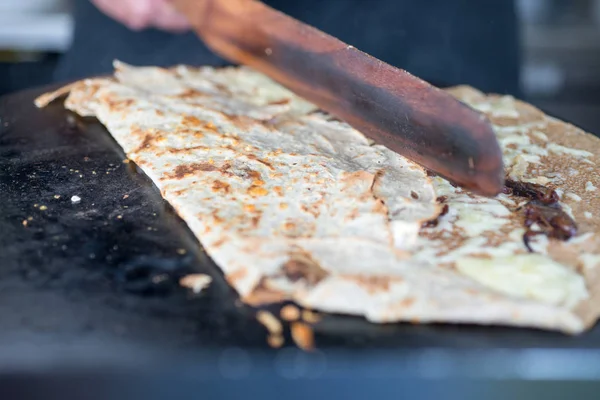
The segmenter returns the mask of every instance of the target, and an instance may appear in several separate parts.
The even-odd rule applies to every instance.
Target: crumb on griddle
[[[306,322],[312,324],[316,323],[320,321],[321,317],[320,315],[310,310],[306,309],[302,311],[302,319]]]
[[[186,276],[185,276],[180,279],[179,284],[183,287],[189,288],[196,294],[198,294],[207,287],[209,286],[213,279],[208,275],[204,274],[191,274]]]
[[[314,350],[314,335],[313,331],[309,325],[305,323],[301,322],[293,322],[291,325],[291,334],[292,338],[298,347],[305,351],[309,351]]]
[[[272,334],[267,336],[267,342],[270,347],[275,348],[281,348],[284,343],[284,338],[282,335]]]
[[[296,306],[289,304],[285,306],[280,310],[280,315],[283,320],[288,321],[296,321],[301,318],[300,317],[300,311]]]
[[[271,335],[281,335],[283,331],[283,327],[280,321],[271,313],[267,311],[263,310],[259,310],[256,315],[257,320],[268,330]]]

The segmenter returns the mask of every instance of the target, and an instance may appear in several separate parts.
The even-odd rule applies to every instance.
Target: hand
[[[99,9],[109,16],[125,25],[132,30],[140,30],[148,28],[156,28],[168,31],[177,32],[187,31],[190,27],[189,22],[170,5],[169,0],[91,0]]]

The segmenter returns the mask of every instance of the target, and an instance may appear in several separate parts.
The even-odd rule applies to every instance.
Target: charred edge
[[[440,218],[444,216],[449,212],[449,208],[448,204],[444,204],[440,213],[436,218],[428,221],[426,221],[420,226],[423,228],[427,228],[436,227],[439,223]]]

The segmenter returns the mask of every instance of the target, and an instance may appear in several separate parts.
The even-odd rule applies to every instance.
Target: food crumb
[[[27,220],[23,220],[22,223],[22,225],[26,227],[28,225],[28,221]]]
[[[27,221],[32,221],[33,219],[33,217],[29,216],[27,219]]]
[[[127,199],[129,196],[130,195],[126,194],[123,196],[123,199]]]
[[[283,327],[280,321],[271,313],[267,311],[263,310],[259,310],[256,315],[257,320],[268,330],[271,335],[281,335],[283,331]]]
[[[311,328],[308,324],[300,322],[293,322],[291,325],[291,334],[292,338],[298,347],[305,351],[309,351],[314,349],[314,334]]]
[[[125,159],[121,162],[125,163],[123,164],[127,164],[131,161],[129,159]]]
[[[191,274],[186,276],[185,276],[180,279],[179,284],[183,287],[191,289],[195,294],[199,294],[203,290],[212,282],[212,278],[208,275],[204,274]]]
[[[310,310],[303,310],[302,313],[302,319],[306,322],[312,324],[319,322],[321,318],[318,314]]]
[[[288,304],[281,309],[280,314],[281,318],[286,321],[297,321],[300,317],[300,310],[296,307],[290,304]]]
[[[53,196],[55,200],[56,199],[59,199],[61,196],[57,194]]]
[[[268,345],[273,348],[280,348],[284,343],[284,339],[282,335],[268,335],[267,340]]]
[[[38,208],[42,211],[44,211],[48,209],[48,207],[44,205],[42,205]]]
[[[116,218],[118,219],[122,219],[123,218],[122,215],[118,215]]]
[[[81,200],[81,198],[79,196],[75,195],[71,197],[71,202],[75,203],[79,203]]]
[[[181,248],[177,249],[176,251],[178,254],[183,255],[187,253],[187,251],[185,249]]]

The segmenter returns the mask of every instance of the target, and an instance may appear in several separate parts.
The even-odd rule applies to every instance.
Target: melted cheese
[[[583,277],[545,256],[537,254],[523,254],[491,259],[469,258],[464,258],[457,260],[456,266],[459,271],[486,286],[508,295],[539,301],[550,304],[571,307],[587,296],[587,291]]]

